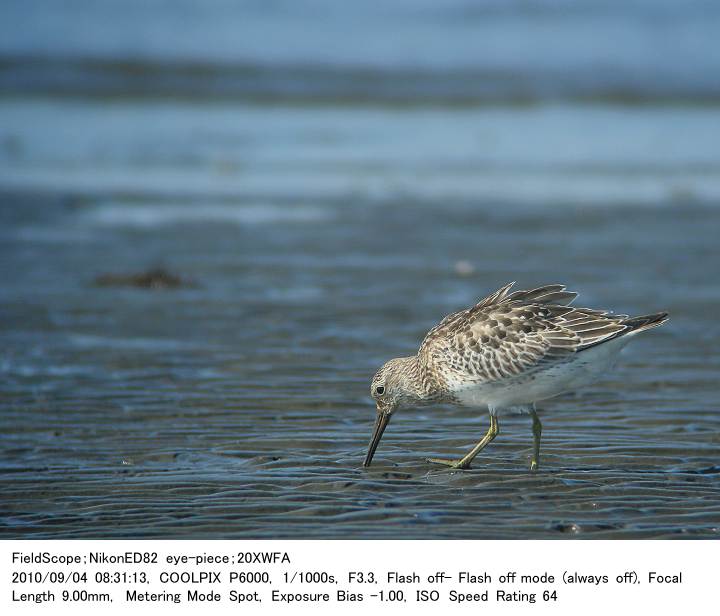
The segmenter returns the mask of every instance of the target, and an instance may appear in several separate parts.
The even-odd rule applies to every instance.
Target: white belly
[[[482,384],[463,384],[459,382],[453,383],[453,393],[462,406],[480,408],[486,406],[493,412],[516,406],[524,406],[578,389],[594,381],[608,371],[614,363],[620,351],[628,341],[624,337],[575,354],[571,361],[549,365],[543,368],[505,380]]]

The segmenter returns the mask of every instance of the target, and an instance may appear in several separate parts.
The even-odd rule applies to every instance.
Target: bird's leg
[[[542,429],[542,425],[534,407],[531,407],[530,412],[532,419],[532,428],[534,440],[533,445],[533,454],[531,459],[530,470],[533,472],[537,471],[539,466],[539,456],[540,444]]]
[[[445,465],[457,469],[467,469],[472,461],[499,433],[499,427],[497,418],[493,415],[490,415],[490,426],[486,434],[476,446],[462,458],[458,460],[454,460],[431,458],[427,460],[428,462]]]

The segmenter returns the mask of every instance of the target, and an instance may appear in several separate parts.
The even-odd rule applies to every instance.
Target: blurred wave
[[[84,219],[93,226],[112,227],[134,227],[146,229],[174,224],[213,223],[248,225],[283,223],[312,223],[329,219],[332,213],[329,209],[312,206],[282,206],[270,204],[215,204],[203,202],[202,207],[193,207],[193,205],[171,205],[160,203],[113,202],[100,204],[85,214]]]
[[[588,103],[717,105],[720,101],[720,80],[700,79],[685,72],[677,74],[650,70],[639,72],[622,67],[579,67],[575,69],[540,68],[532,70],[505,68],[409,68],[363,67],[338,65],[237,63],[119,59],[0,56],[0,94],[28,94],[62,96],[143,98],[216,99],[258,103],[284,103],[332,105],[473,106],[492,104],[527,105],[549,100],[562,100]]]
[[[331,108],[164,102],[83,100],[41,100],[21,98],[0,100],[0,186],[10,190],[64,191],[82,197],[158,204],[159,216],[169,216],[168,204],[197,203],[212,218],[218,206],[269,207],[274,205],[315,206],[319,203],[345,204],[398,200],[419,204],[463,202],[486,209],[502,202],[517,208],[569,205],[614,206],[709,202],[720,199],[720,164],[717,145],[720,135],[720,108],[645,107],[633,108],[599,105],[545,105],[531,108],[405,109]],[[177,216],[187,216],[187,210],[176,210]]]
[[[605,101],[638,104],[650,101],[691,101],[716,104],[720,96],[720,52],[715,40],[720,26],[720,4],[706,0],[650,0],[572,2],[568,0],[478,1],[465,0],[339,3],[328,0],[283,1],[273,2],[211,0],[198,4],[193,2],[88,0],[27,2],[8,0],[0,8],[0,93],[34,93],[85,96],[221,97],[255,101],[285,101],[339,103],[348,101],[381,104],[480,104],[500,101],[522,103],[553,99]]]

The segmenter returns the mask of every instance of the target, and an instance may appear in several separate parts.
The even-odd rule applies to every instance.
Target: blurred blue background
[[[710,0],[482,0],[414,0],[350,3],[327,0],[285,1],[84,0],[19,2],[7,0],[0,7],[1,187],[140,192],[144,194],[200,194],[205,198],[252,193],[257,199],[349,197],[428,199],[493,199],[535,204],[580,203],[655,203],[691,199],[717,199],[720,193],[718,178],[718,102],[720,98],[720,5]]]

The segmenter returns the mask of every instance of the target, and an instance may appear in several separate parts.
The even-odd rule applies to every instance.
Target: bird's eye
[[[382,395],[384,394],[385,390],[384,386],[377,386],[375,390],[375,393],[378,395]]]

